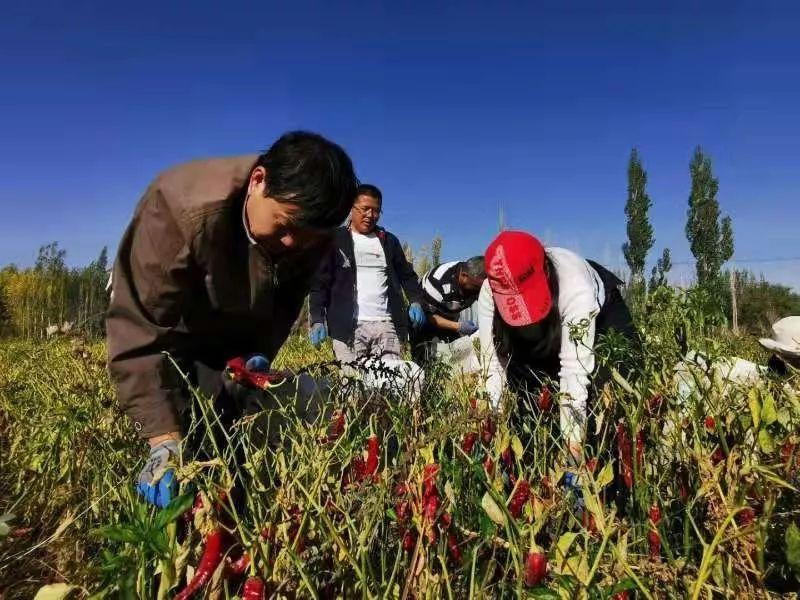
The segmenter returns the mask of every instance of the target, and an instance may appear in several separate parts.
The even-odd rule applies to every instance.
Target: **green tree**
[[[664,248],[662,255],[657,261],[651,272],[651,278],[649,284],[649,288],[652,290],[667,285],[667,274],[672,268],[670,248]]]
[[[760,335],[769,334],[771,324],[783,317],[800,314],[800,294],[795,293],[787,286],[777,284],[767,281],[762,274],[759,278],[753,272],[736,270],[736,292],[739,326],[745,331],[754,335]],[[727,305],[731,299],[727,296]],[[730,312],[730,306],[726,307]]]
[[[721,266],[733,256],[734,244],[732,226],[730,217],[720,218],[720,209],[717,197],[719,182],[713,175],[711,160],[698,145],[690,164],[691,190],[687,215],[686,232],[692,253],[696,260],[697,283],[702,286],[718,283]]]
[[[628,195],[625,210],[627,218],[627,233],[628,241],[623,244],[622,250],[631,273],[631,283],[635,286],[643,284],[644,280],[644,271],[647,255],[654,243],[653,228],[649,219],[649,210],[652,204],[646,190],[647,174],[642,165],[638,151],[634,148],[631,152],[628,168]]]

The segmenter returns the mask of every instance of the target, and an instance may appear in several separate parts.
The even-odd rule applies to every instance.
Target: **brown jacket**
[[[220,370],[228,358],[258,352],[272,359],[287,337],[304,301],[321,252],[317,250],[293,254],[275,263],[263,249],[250,243],[243,222],[244,189],[257,155],[197,161],[175,167],[161,174],[146,190],[121,241],[113,270],[111,300],[106,322],[110,374],[115,383],[121,408],[127,412],[140,435],[146,438],[181,429],[179,415],[188,403],[182,379],[165,352],[186,371],[197,361]]]

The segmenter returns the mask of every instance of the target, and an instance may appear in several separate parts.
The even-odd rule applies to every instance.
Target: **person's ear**
[[[265,168],[262,166],[258,166],[251,172],[248,188],[248,193],[252,193],[257,187],[262,186],[266,188],[267,173]]]

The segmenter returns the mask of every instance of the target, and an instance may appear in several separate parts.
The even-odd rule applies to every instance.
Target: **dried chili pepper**
[[[367,457],[365,467],[365,473],[366,477],[375,478],[378,469],[379,461],[379,454],[380,450],[377,435],[373,434],[367,439]]]
[[[496,426],[490,416],[484,420],[482,424],[481,437],[483,443],[487,445],[491,443],[493,439],[496,432]]]
[[[253,576],[247,579],[242,590],[242,600],[264,600],[265,596],[265,585],[263,581],[260,577]]]
[[[546,386],[541,389],[538,399],[537,403],[540,411],[545,412],[549,410],[552,404],[552,395],[549,387]]]
[[[525,504],[530,500],[530,487],[527,481],[521,478],[517,483],[510,499],[508,507],[509,513],[515,518],[519,517]]]
[[[175,600],[186,600],[191,597],[204,586],[209,582],[213,574],[222,560],[223,552],[223,540],[224,534],[222,528],[216,528],[206,537],[204,550],[199,564],[193,578],[184,589],[175,596]]]
[[[447,538],[448,550],[454,562],[461,563],[462,559],[462,553],[459,547],[455,534],[453,532],[449,532]]]
[[[251,561],[249,553],[245,551],[237,560],[229,563],[226,568],[226,572],[228,576],[242,576],[247,570]]]
[[[465,454],[471,454],[475,443],[477,440],[477,433],[473,432],[468,432],[463,439],[461,447]]]
[[[525,576],[525,584],[529,587],[533,587],[537,585],[545,578],[547,571],[547,557],[545,553],[538,551],[529,553],[526,559],[524,572]]]

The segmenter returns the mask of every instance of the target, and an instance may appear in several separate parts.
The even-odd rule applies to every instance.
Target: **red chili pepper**
[[[406,523],[411,513],[410,507],[410,503],[406,500],[401,500],[396,503],[395,508],[395,512],[397,516],[398,523],[402,524]]]
[[[249,553],[245,551],[238,560],[228,563],[226,570],[228,576],[241,576],[246,572],[251,562]]]
[[[243,587],[242,594],[242,600],[264,600],[265,596],[265,585],[262,579],[254,576],[247,579]]]
[[[627,590],[623,590],[618,592],[617,592],[612,596],[612,600],[629,600],[629,591]]]
[[[374,478],[377,473],[379,462],[379,444],[377,436],[374,434],[367,439],[367,456],[365,468],[365,474],[369,477]]]
[[[444,529],[448,529],[452,523],[452,518],[451,514],[445,511],[441,514],[440,519],[441,524]]]
[[[660,522],[661,518],[661,512],[660,508],[657,504],[653,504],[649,510],[649,518],[652,523],[656,525]]]
[[[715,432],[716,431],[716,427],[715,420],[713,416],[707,415],[704,420],[704,425],[707,431],[711,432]]]
[[[542,552],[530,552],[527,557],[525,564],[525,585],[529,587],[533,587],[539,584],[545,578],[547,571],[547,556]]]
[[[514,460],[514,454],[513,450],[510,445],[501,452],[501,460],[507,472],[510,472],[513,466]]]
[[[538,406],[541,412],[545,412],[549,410],[552,404],[552,395],[549,387],[546,386],[541,389],[538,400]]]
[[[223,538],[223,530],[220,528],[216,528],[206,537],[204,550],[199,564],[193,578],[184,589],[175,596],[175,600],[186,600],[191,597],[204,586],[210,579],[222,560]]]
[[[462,442],[461,446],[463,451],[467,454],[471,454],[475,443],[477,439],[477,433],[473,432],[468,432],[465,436]]]
[[[487,455],[484,460],[483,466],[487,474],[490,479],[494,477],[494,469],[495,465],[493,459]]]
[[[483,443],[487,445],[490,444],[493,439],[496,432],[496,426],[493,421],[491,417],[486,417],[482,424],[481,436]]]
[[[423,477],[423,499],[434,494],[438,496],[438,491],[436,487],[436,479],[440,470],[440,466],[436,463],[434,463],[424,466]]]
[[[591,473],[594,473],[596,470],[598,462],[596,458],[590,458],[586,463],[587,470]]]
[[[632,452],[632,443],[627,429],[621,422],[617,426],[616,433],[618,452],[620,463],[620,469],[625,485],[630,489],[633,485]]]
[[[736,516],[737,523],[742,527],[746,527],[752,525],[756,516],[756,512],[754,508],[750,507],[746,507],[739,512]]]
[[[344,431],[346,422],[345,421],[345,416],[343,411],[336,411],[334,414],[329,428],[329,432],[327,437],[327,441],[332,442],[338,439]]]
[[[416,538],[415,534],[411,531],[406,531],[403,537],[402,543],[402,547],[403,551],[409,553],[413,551],[416,544]]]
[[[449,532],[447,538],[448,549],[452,558],[455,563],[461,563],[462,559],[462,553],[459,547],[455,534],[453,532]]]
[[[521,478],[516,485],[508,506],[509,512],[514,518],[519,518],[525,504],[530,498],[530,487],[527,481]]]
[[[437,494],[432,494],[425,499],[423,513],[424,518],[429,522],[433,523],[439,506],[439,498]]]
[[[655,529],[651,529],[648,533],[649,554],[650,558],[654,560],[660,558],[660,550],[661,542],[659,533]]]

